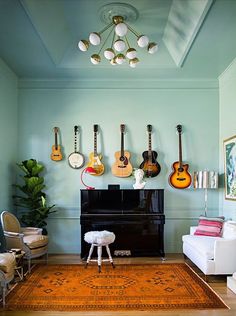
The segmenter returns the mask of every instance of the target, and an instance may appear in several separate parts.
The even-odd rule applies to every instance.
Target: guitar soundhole
[[[178,167],[178,172],[183,172],[184,170],[183,166],[182,168],[181,166],[179,169]]]

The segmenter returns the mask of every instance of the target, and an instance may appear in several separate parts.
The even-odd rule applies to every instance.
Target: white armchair
[[[222,275],[233,274],[236,270],[236,228],[235,223],[225,222],[223,226],[223,230],[222,237],[218,237],[204,236],[194,235],[194,231],[195,231],[197,227],[190,227],[190,234],[182,236],[183,244],[183,253],[206,275]]]
[[[3,211],[1,214],[1,222],[6,242],[6,246],[7,250],[16,249],[20,249],[25,252],[24,258],[28,259],[28,270],[30,274],[31,268],[31,259],[40,257],[46,255],[47,260],[48,244],[48,236],[42,235],[42,229],[38,228],[30,227],[21,227],[19,222],[17,218],[11,213],[7,211]]]

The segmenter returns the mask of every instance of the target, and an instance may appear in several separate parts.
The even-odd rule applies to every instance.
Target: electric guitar
[[[151,135],[152,129],[152,125],[147,125],[148,139],[148,151],[144,151],[142,155],[144,160],[143,161],[140,165],[139,168],[143,170],[145,174],[146,177],[154,177],[158,175],[160,173],[161,169],[160,165],[159,164],[156,159],[158,155],[157,152],[152,150]]]
[[[173,171],[169,177],[169,184],[173,187],[179,189],[183,189],[188,188],[191,184],[192,181],[190,173],[188,171],[189,165],[187,164],[183,164],[182,159],[182,144],[181,140],[182,128],[181,124],[176,126],[179,138],[179,161],[174,162],[172,166]]]
[[[115,154],[115,158],[116,160],[112,167],[112,173],[114,176],[121,177],[129,177],[132,173],[133,168],[129,160],[130,158],[130,154],[129,152],[124,150],[124,139],[125,125],[123,124],[120,125],[121,137],[121,151],[117,151]]]
[[[97,141],[98,125],[94,125],[94,150],[89,156],[89,161],[87,165],[87,167],[91,167],[97,172],[94,174],[92,174],[90,175],[99,176],[103,174],[105,169],[104,166],[101,161],[102,159],[102,155],[97,153]]]
[[[53,129],[55,137],[55,143],[52,147],[51,159],[54,161],[58,161],[62,160],[61,146],[59,145],[58,144],[58,138],[57,140],[59,129],[58,127],[54,127]]]

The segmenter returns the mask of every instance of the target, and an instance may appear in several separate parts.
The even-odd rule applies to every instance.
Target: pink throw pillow
[[[195,232],[194,231],[194,235],[210,236],[215,237],[221,237],[222,233],[222,229],[224,220],[224,217],[219,217],[209,218],[204,216],[200,216],[198,226]]]

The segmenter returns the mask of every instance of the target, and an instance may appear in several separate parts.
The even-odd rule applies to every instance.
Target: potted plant
[[[16,206],[18,206],[22,209],[20,221],[25,225],[28,226],[43,228],[43,233],[47,234],[46,226],[47,224],[46,220],[50,213],[57,212],[53,209],[55,205],[47,206],[46,195],[43,191],[45,189],[44,178],[40,174],[44,171],[44,166],[36,161],[35,159],[28,159],[30,160],[25,160],[20,163],[17,163],[17,166],[22,170],[24,174],[22,177],[23,181],[23,185],[16,184],[15,187],[24,195],[19,195],[17,194],[13,196],[14,200]]]

